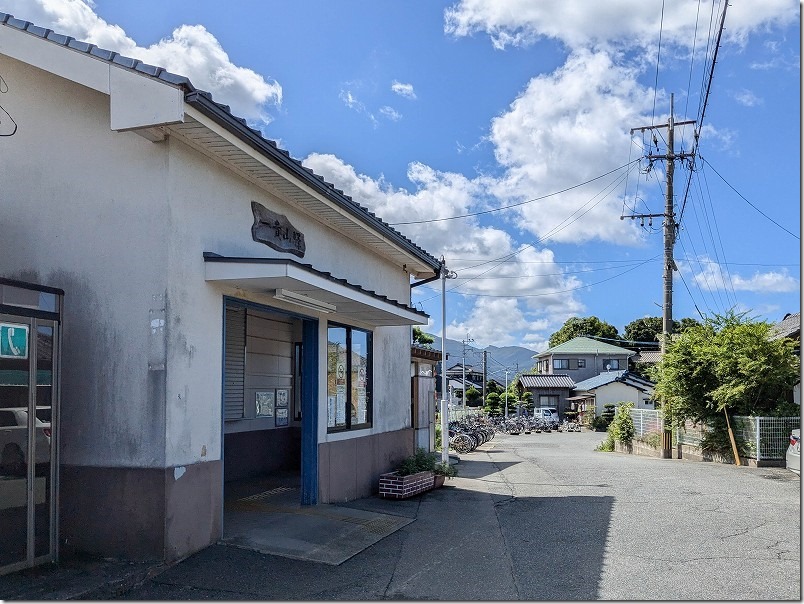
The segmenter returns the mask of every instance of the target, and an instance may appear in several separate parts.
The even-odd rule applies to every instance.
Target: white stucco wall
[[[307,250],[302,262],[403,303],[409,303],[409,278],[402,269],[245,179],[173,136],[155,144],[133,133],[110,131],[110,96],[6,57],[0,57],[0,72],[10,88],[1,101],[19,126],[15,136],[0,139],[4,235],[0,256],[1,275],[65,289],[62,387],[62,461],[67,464],[158,468],[221,459],[222,296],[228,295],[275,307],[283,306],[270,295],[244,292],[205,282],[204,250],[230,256],[293,258],[252,240],[252,200],[286,216],[305,236]],[[320,374],[320,441],[410,427],[409,326],[374,328],[374,422],[371,430],[335,435],[326,435],[326,375]],[[320,367],[326,368],[326,319],[356,325],[335,315],[320,315]]]
[[[165,195],[168,158],[166,145],[151,143],[133,133],[116,133],[110,130],[109,97],[0,55],[0,71],[9,89],[2,97],[3,107],[19,125],[16,134],[0,139],[1,219],[4,233],[0,247],[0,273],[5,276],[61,288],[65,291],[63,328],[61,461],[68,464],[119,466],[159,466],[164,464],[165,418],[160,360],[164,363],[163,331],[151,329],[154,311],[164,306],[169,225]]]
[[[609,403],[618,403],[622,401],[635,403],[635,408],[642,409],[654,409],[654,405],[646,403],[652,393],[648,392],[642,392],[635,388],[621,382],[613,382],[595,389],[596,403],[596,415],[600,415],[604,408],[604,404]]]
[[[168,194],[170,210],[169,220],[168,309],[167,464],[176,465],[220,458],[220,407],[221,395],[222,297],[226,295],[319,318],[319,366],[319,438],[321,442],[410,427],[410,386],[409,382],[410,326],[374,328],[374,421],[371,429],[329,436],[326,431],[326,320],[367,328],[371,327],[339,318],[337,313],[326,315],[278,302],[272,295],[246,292],[204,281],[204,250],[227,256],[265,257],[298,260],[295,256],[281,253],[252,240],[252,200],[284,216],[305,235],[306,253],[299,261],[404,303],[409,303],[409,277],[399,268],[280,199],[244,179],[173,136],[166,143],[169,150]]]

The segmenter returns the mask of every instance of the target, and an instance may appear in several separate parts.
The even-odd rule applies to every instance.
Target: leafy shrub
[[[396,470],[400,476],[404,476],[424,471],[434,471],[436,464],[436,454],[425,450],[424,448],[418,448],[415,454],[405,459]]]
[[[610,432],[608,432],[605,440],[600,443],[596,449],[598,451],[609,452],[613,452],[614,450],[615,441]]]
[[[447,478],[451,478],[457,476],[458,472],[455,466],[447,462],[440,462],[435,464],[433,470],[435,474],[443,475]]]
[[[630,414],[630,410],[634,408],[634,403],[630,402],[622,402],[616,409],[614,418],[608,428],[608,432],[614,440],[626,444],[630,444],[635,434],[635,429],[633,421]]]
[[[662,442],[662,433],[653,431],[644,435],[637,440],[654,449],[658,449],[661,448]]]
[[[593,419],[591,423],[591,428],[598,432],[604,432],[607,430],[609,423],[606,419],[601,416],[598,416]]]

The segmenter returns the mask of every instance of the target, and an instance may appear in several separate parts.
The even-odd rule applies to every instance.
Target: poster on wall
[[[288,408],[276,408],[275,426],[279,427],[280,426],[288,426]]]
[[[287,407],[288,405],[289,393],[288,389],[276,389],[276,407]]]
[[[336,425],[344,425],[346,422],[346,385],[338,385],[336,391],[336,408],[335,421]]]
[[[331,395],[328,396],[327,419],[327,427],[335,427],[335,419],[336,397]]]
[[[357,423],[361,424],[363,423],[367,423],[367,415],[366,396],[365,391],[358,393],[357,419]]]
[[[259,391],[255,393],[256,403],[256,415],[263,417],[274,417],[274,398],[275,396],[273,391]]]

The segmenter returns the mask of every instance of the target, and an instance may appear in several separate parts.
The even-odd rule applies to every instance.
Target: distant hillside
[[[489,345],[486,349],[488,361],[488,376],[500,382],[504,381],[506,368],[510,369],[509,378],[512,378],[517,371],[517,364],[520,373],[529,371],[535,365],[533,357],[538,352],[522,347],[516,346],[498,347]],[[447,368],[462,362],[463,346],[461,342],[446,338],[446,351],[448,353]],[[465,365],[482,368],[483,360],[483,350],[467,345]],[[435,334],[431,334],[434,338],[433,348],[441,350],[441,338]]]

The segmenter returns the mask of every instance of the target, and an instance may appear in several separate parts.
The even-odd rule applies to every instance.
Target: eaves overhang
[[[214,253],[204,252],[205,280],[271,298],[281,307],[285,307],[312,316],[324,315],[333,320],[372,326],[423,325],[428,323],[429,315],[416,309],[314,268],[310,265],[287,259],[240,257],[225,257]]]
[[[395,248],[410,259],[410,269],[416,264],[416,269],[409,271],[416,277],[438,276],[441,266],[440,261],[435,258],[367,209],[363,207],[308,168],[303,165],[301,161],[292,158],[288,152],[280,148],[272,141],[263,137],[258,130],[250,128],[245,120],[234,116],[227,106],[216,103],[209,94],[203,91],[191,91],[184,96],[186,103],[245,143],[250,147],[334,205],[354,222],[375,233],[390,246]]]

